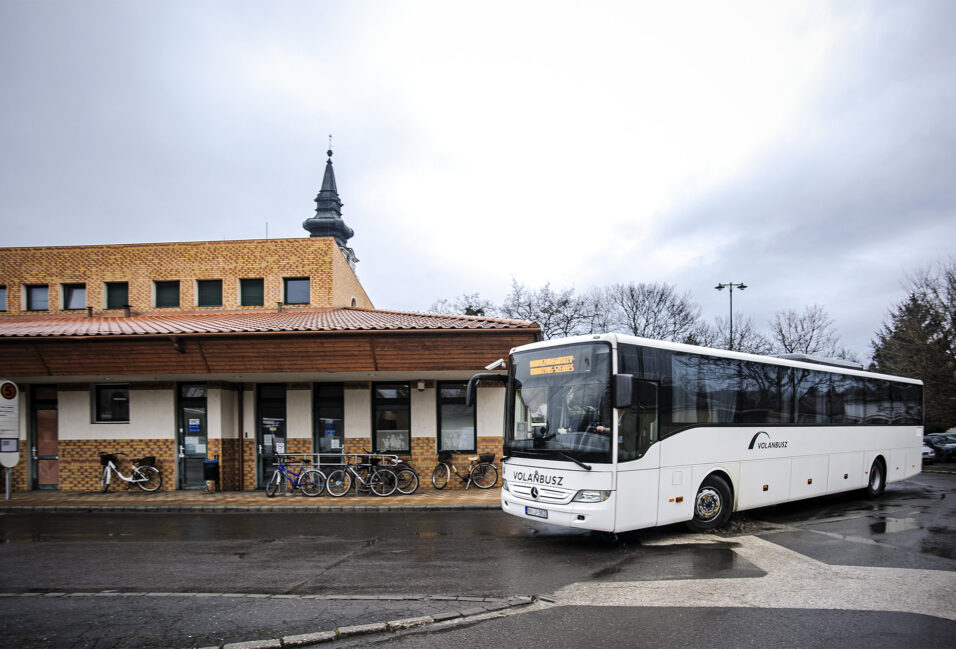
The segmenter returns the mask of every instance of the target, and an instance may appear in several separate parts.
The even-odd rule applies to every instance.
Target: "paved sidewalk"
[[[121,490],[104,494],[97,492],[44,491],[14,492],[8,501],[0,493],[0,512],[75,512],[79,511],[138,512],[152,511],[167,512],[226,512],[231,511],[256,512],[388,511],[500,509],[500,487],[484,490],[475,488],[437,491],[429,485],[420,487],[416,494],[385,497],[348,495],[336,499],[325,494],[318,497],[307,497],[299,493],[287,495],[281,493],[270,498],[262,491],[231,491],[210,493],[205,491],[187,490],[146,493],[139,490]]]

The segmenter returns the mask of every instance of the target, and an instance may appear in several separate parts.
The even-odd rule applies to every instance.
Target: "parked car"
[[[948,462],[956,456],[956,435],[938,433],[924,436],[924,443],[933,448],[936,453],[936,460],[943,462]]]
[[[936,451],[930,446],[924,442],[922,446],[922,465],[930,464],[936,461]]]

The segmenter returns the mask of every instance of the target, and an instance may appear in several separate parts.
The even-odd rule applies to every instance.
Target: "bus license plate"
[[[526,506],[526,515],[546,519],[548,518],[548,510],[544,509]]]

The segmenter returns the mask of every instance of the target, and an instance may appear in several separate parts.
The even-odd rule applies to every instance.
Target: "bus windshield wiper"
[[[552,453],[556,453],[573,462],[586,470],[591,471],[592,469],[591,465],[589,465],[577,459],[563,451],[555,449],[528,449],[523,448],[519,449],[514,449],[514,451],[524,454],[541,457],[546,457]]]
[[[577,459],[563,451],[557,450],[555,451],[567,459],[573,462],[586,470],[591,471],[593,467]]]

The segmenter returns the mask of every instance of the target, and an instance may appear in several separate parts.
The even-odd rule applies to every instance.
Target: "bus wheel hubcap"
[[[698,516],[703,519],[710,519],[717,515],[720,509],[720,494],[715,490],[709,487],[701,490],[698,494],[696,501],[696,511]]]

